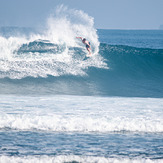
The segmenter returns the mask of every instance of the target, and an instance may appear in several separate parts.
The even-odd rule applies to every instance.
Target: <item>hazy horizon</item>
[[[94,29],[101,30],[136,30],[134,31],[139,30],[163,30],[163,29],[157,28],[159,29],[126,29],[128,28],[124,29],[113,29],[109,28],[111,29],[105,28],[96,28]],[[25,28],[38,29],[38,27],[34,27],[30,26],[27,27],[23,26],[12,26],[6,25],[8,26],[0,26],[0,28]],[[40,29],[41,29],[41,28],[40,27]]]
[[[71,9],[75,9],[83,11],[94,18],[95,26],[96,29],[109,29],[132,30],[155,30],[159,29],[162,24],[163,26],[163,19],[162,21],[163,13],[162,7],[163,5],[163,0],[140,0],[134,1],[126,0],[120,1],[122,0],[106,0],[96,1],[90,0],[88,1],[84,0],[80,1],[68,0],[70,1],[64,0],[56,0],[54,1],[50,0],[44,1],[36,0],[34,1],[30,0],[26,1],[18,0],[13,1],[7,0],[0,0],[1,3],[0,8],[0,27],[6,26],[29,27],[43,27],[46,23],[47,18],[54,13],[56,7],[62,4],[66,6]]]

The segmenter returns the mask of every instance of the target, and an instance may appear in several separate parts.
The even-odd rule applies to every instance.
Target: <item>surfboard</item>
[[[87,60],[87,59],[92,57],[92,55],[88,55],[88,53],[84,58],[83,60]]]

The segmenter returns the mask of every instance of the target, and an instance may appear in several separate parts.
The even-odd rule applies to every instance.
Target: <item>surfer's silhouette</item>
[[[85,43],[86,47],[86,48],[89,53],[90,56],[91,54],[91,48],[89,40],[88,42],[85,38],[79,37],[75,37],[81,39],[84,45]]]

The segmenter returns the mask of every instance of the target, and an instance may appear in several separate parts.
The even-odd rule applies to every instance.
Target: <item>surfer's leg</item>
[[[89,53],[90,56],[91,54],[90,48],[87,48],[87,49]]]

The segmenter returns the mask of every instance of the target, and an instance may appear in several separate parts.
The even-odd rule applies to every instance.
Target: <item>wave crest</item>
[[[62,5],[57,8],[55,13],[50,16],[47,21],[47,25],[46,29],[39,34],[31,34],[30,36],[14,37],[4,38],[6,37],[0,37],[0,41],[3,43],[0,46],[1,51],[0,54],[0,78],[4,78],[6,77],[14,79],[19,79],[27,77],[46,77],[49,75],[53,76],[70,75],[87,75],[86,71],[88,67],[106,68],[107,66],[100,55],[94,55],[93,59],[89,60],[83,60],[87,52],[80,40],[76,39],[76,36],[86,37],[91,43],[92,50],[94,54],[98,54],[99,49],[99,44],[98,37],[96,31],[94,27],[94,22],[92,17],[80,10],[69,9]]]

